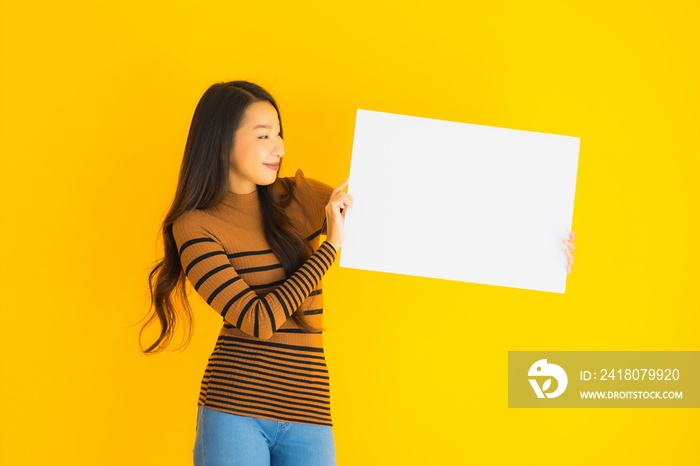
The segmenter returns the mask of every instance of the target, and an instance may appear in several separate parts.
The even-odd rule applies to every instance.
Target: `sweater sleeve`
[[[308,206],[312,206],[311,213],[314,223],[318,225],[321,230],[321,234],[326,234],[326,222],[325,209],[334,188],[324,183],[311,178],[306,178],[301,169],[298,169],[295,174],[295,181],[297,188],[296,196],[299,198],[301,205]]]
[[[247,334],[264,340],[272,337],[274,333],[296,310],[315,288],[336,258],[336,249],[325,240],[299,269],[275,289],[263,296],[258,296],[238,274],[230,262],[222,245],[195,216],[185,214],[173,223],[173,236],[177,246],[181,263],[187,277],[199,295],[228,322]]]

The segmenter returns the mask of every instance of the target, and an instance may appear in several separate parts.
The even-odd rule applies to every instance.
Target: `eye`
[[[266,135],[261,135],[263,136],[259,136],[258,139],[268,139],[268,136]]]

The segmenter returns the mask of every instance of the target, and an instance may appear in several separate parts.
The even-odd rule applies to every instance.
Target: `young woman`
[[[223,316],[223,326],[202,380],[198,409],[194,459],[196,465],[335,465],[334,445],[331,426],[328,374],[323,351],[321,329],[323,306],[321,279],[335,259],[344,239],[343,220],[354,199],[343,190],[348,180],[335,189],[297,173],[291,178],[277,178],[285,148],[278,106],[270,94],[257,85],[242,81],[214,84],[203,94],[192,119],[174,202],[163,223],[165,256],[148,277],[155,309],[146,325],[158,320],[162,328],[159,337],[145,352],[161,352],[172,340],[176,311],[170,296],[178,288],[188,324],[193,319],[185,291],[186,279],[209,305]]]
[[[354,199],[343,191],[347,180],[335,189],[297,173],[291,178],[277,178],[284,151],[282,126],[277,103],[263,88],[249,82],[236,81],[211,85],[197,105],[189,132],[175,198],[162,226],[165,256],[149,275],[154,310],[144,327],[158,320],[162,331],[145,353],[161,352],[171,341],[175,326],[176,310],[171,295],[177,290],[185,315],[190,341],[192,316],[185,289],[187,279],[202,298],[223,317],[223,326],[203,376],[199,398],[194,456],[195,465],[231,465],[324,466],[336,464],[331,425],[328,373],[324,357],[321,330],[323,307],[322,278],[333,262],[344,240],[343,220]],[[569,265],[573,262],[571,238],[564,242]]]

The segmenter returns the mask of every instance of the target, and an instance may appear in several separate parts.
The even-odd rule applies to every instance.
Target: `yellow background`
[[[286,137],[285,177],[301,166],[307,175],[335,185],[349,172],[355,110],[360,108],[581,137],[573,230],[577,233],[576,261],[565,295],[342,269],[335,264],[326,278],[326,343],[332,383],[334,428],[339,465],[442,464],[698,464],[699,409],[507,409],[507,350],[700,350],[700,211],[700,125],[699,8],[697,1],[514,1],[162,2],[124,0],[119,2],[3,2],[0,13],[2,45],[0,146],[2,181],[0,358],[2,362],[0,463],[10,465],[190,465],[200,378],[219,327],[219,317],[192,294],[198,326],[189,349],[148,358],[138,351],[136,323],[148,308],[147,273],[162,253],[156,234],[172,199],[191,116],[201,94],[213,82],[243,78],[263,84],[280,102]]]

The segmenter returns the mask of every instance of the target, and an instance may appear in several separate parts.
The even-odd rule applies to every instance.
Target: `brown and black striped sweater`
[[[305,333],[290,316],[298,307],[316,328],[322,328],[323,300],[321,279],[336,258],[335,248],[327,240],[319,245],[325,218],[325,210],[332,188],[320,182],[306,178],[300,170],[295,175],[294,199],[286,211],[291,221],[309,240],[315,252],[298,270],[288,278],[265,238],[257,192],[246,194],[227,193],[222,203],[212,208],[191,211],[178,218],[173,225],[173,234],[188,281],[209,306],[223,316],[223,326],[203,376],[198,404],[213,409],[239,415],[290,422],[332,425],[330,413],[329,378],[325,360],[321,333]]]

